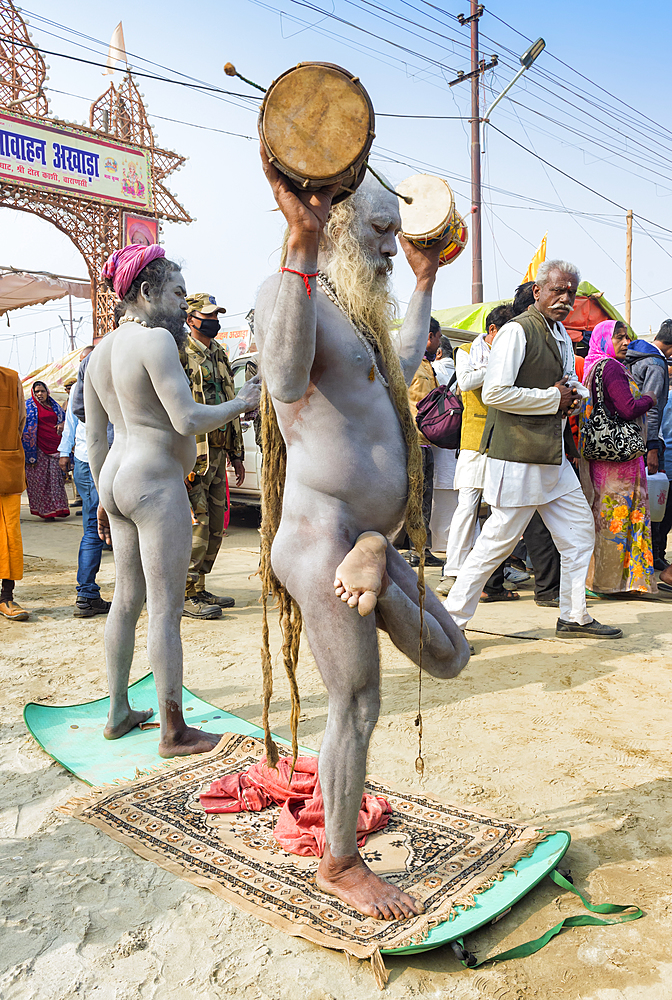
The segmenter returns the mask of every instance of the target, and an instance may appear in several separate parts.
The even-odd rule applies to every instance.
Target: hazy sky
[[[213,85],[252,96],[254,100],[228,98],[153,80],[139,79],[159,145],[187,154],[188,162],[167,184],[196,220],[190,225],[165,225],[162,239],[168,256],[182,260],[189,290],[213,292],[227,308],[226,325],[235,327],[253,304],[260,281],[277,266],[282,224],[259,164],[256,130],[257,92],[222,73],[223,64],[231,60],[243,74],[264,85],[300,60],[335,61],[362,78],[378,116],[371,162],[395,183],[416,171],[442,173],[453,187],[459,212],[469,213],[469,126],[467,120],[390,117],[385,115],[469,116],[469,85],[446,86],[459,69],[468,70],[468,31],[451,16],[469,9],[467,0],[430,4],[417,0],[248,0],[118,3],[113,8],[71,0],[58,15],[46,0],[33,0],[24,10],[39,47],[99,61],[121,17],[132,67],[180,79],[177,71]],[[544,232],[548,230],[548,256],[568,258],[617,305],[624,300],[625,217],[620,205],[672,231],[672,126],[669,122],[667,64],[672,14],[665,4],[657,8],[655,22],[638,17],[641,7],[621,2],[535,4],[494,0],[481,20],[483,57],[500,54],[500,65],[483,78],[487,104],[512,77],[526,38],[545,37],[547,50],[492,114],[492,124],[527,149],[490,128],[483,165],[485,208],[483,226],[485,300],[509,295],[522,276]],[[633,326],[643,333],[672,313],[672,234],[643,221],[635,224],[633,255]],[[84,263],[71,242],[53,226],[31,215],[0,209],[0,264],[85,277]],[[10,329],[0,318],[0,363],[26,371],[63,353],[66,341],[58,316],[67,317],[67,299],[10,314]],[[67,121],[88,122],[89,104],[109,86],[100,69],[47,54],[51,114]],[[434,308],[465,304],[471,299],[471,261],[469,249],[454,264],[441,270],[435,289]],[[395,284],[402,314],[414,281],[402,254],[396,259]],[[75,302],[75,317],[84,316],[77,343],[91,340],[90,304]],[[534,158],[527,148],[617,204],[610,204]],[[38,18],[60,19],[61,27]]]

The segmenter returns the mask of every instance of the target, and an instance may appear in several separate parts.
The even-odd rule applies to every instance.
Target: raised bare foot
[[[387,540],[383,535],[373,531],[367,531],[358,536],[354,546],[336,570],[334,585],[336,594],[352,608],[357,607],[360,615],[367,616],[375,609],[379,596],[385,592],[389,583],[386,567],[386,558]]]
[[[159,741],[158,750],[160,756],[166,758],[196,754],[206,753],[214,749],[221,739],[220,735],[208,733],[187,726],[181,733],[176,733]]]
[[[365,915],[384,920],[406,919],[424,912],[423,904],[373,873],[358,854],[334,859],[327,847],[316,874],[316,883],[322,891],[335,896]]]
[[[154,714],[152,709],[145,711],[129,709],[128,714],[118,722],[112,724],[109,718],[103,732],[104,737],[109,740],[117,739],[122,736],[141,723],[146,722]]]

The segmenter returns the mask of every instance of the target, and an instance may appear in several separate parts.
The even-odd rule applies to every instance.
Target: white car
[[[259,506],[261,502],[261,448],[256,444],[254,421],[240,421],[243,432],[245,478],[242,487],[237,487],[235,483],[236,478],[232,468],[228,467],[227,474],[231,502],[251,504]],[[241,389],[245,382],[248,365],[258,366],[258,352],[243,354],[231,363],[236,393]]]

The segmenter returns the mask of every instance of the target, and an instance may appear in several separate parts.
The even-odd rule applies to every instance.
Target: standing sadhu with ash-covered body
[[[183,615],[194,618],[209,619],[221,617],[221,608],[232,607],[236,603],[232,597],[218,596],[205,589],[206,576],[210,573],[221,546],[228,507],[227,488],[227,461],[233,466],[237,486],[241,486],[245,478],[243,444],[240,418],[236,416],[220,428],[197,436],[197,457],[195,466],[187,481],[190,502],[196,523],[193,527],[192,550],[186,585]],[[189,330],[183,353],[184,366],[189,379],[194,400],[203,405],[216,405],[234,399],[235,393],[232,373],[224,347],[214,339],[220,329],[218,314],[227,311],[216,303],[215,297],[207,293],[197,293],[187,297],[187,323]]]
[[[364,785],[368,744],[379,713],[379,660],[376,628],[382,628],[408,657],[418,663],[420,615],[418,577],[388,541],[404,521],[418,552],[423,552],[422,465],[415,426],[408,405],[407,390],[425,350],[431,310],[431,295],[443,242],[424,250],[402,242],[417,282],[400,334],[399,356],[394,352],[389,333],[393,310],[388,278],[401,224],[397,198],[368,176],[354,195],[331,209],[334,187],[315,192],[300,192],[264,158],[264,169],[289,228],[285,268],[262,285],[254,316],[263,374],[272,403],[262,403],[264,451],[264,500],[272,499],[262,527],[262,585],[268,582],[266,559],[273,531],[272,566],[276,578],[297,603],[294,633],[286,637],[287,643],[297,642],[302,617],[312,651],[329,693],[329,715],[318,764],[325,811],[326,849],[317,873],[317,885],[365,914],[384,919],[403,918],[421,911],[419,903],[370,871],[357,852],[356,826]],[[436,597],[426,594],[422,667],[438,678],[454,677],[468,662],[468,644]],[[279,512],[282,458],[286,449],[286,474],[280,524],[270,523]]]
[[[104,734],[108,739],[120,738],[153,713],[130,708],[127,686],[134,649],[136,624],[146,596],[148,617],[147,654],[156,684],[161,727],[158,752],[166,757],[211,751],[220,737],[187,726],[182,711],[183,662],[180,629],[185,583],[191,549],[191,520],[184,481],[197,459],[194,435],[208,432],[258,405],[259,389],[255,379],[245,384],[235,399],[211,407],[194,403],[178,352],[185,339],[186,295],[182,273],[160,247],[132,245],[112,253],[101,275],[117,297],[118,328],[107,334],[92,355],[86,373],[84,390],[88,457],[102,506],[98,515],[100,532],[114,543],[116,578],[114,595],[105,630],[105,648],[111,707]],[[108,421],[114,424],[114,439],[110,448],[107,435]]]

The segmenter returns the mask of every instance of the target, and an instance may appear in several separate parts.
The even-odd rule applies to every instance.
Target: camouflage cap
[[[187,315],[199,312],[205,315],[210,315],[216,313],[226,313],[226,308],[217,305],[215,297],[207,293],[196,293],[192,295],[188,295],[186,299],[188,306]]]

